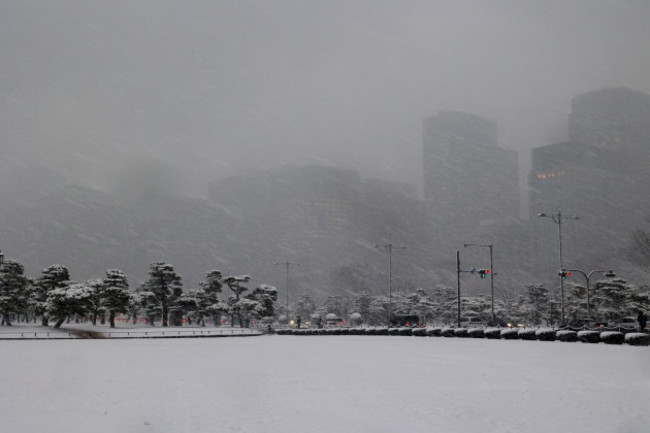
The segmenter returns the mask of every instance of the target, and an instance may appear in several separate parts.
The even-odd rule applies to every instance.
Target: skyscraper
[[[519,219],[518,155],[516,151],[498,148],[497,127],[495,122],[475,115],[453,111],[440,113],[424,120],[423,166],[424,180],[424,196],[430,208],[430,213],[435,221],[452,229],[475,232],[477,227],[505,223]]]

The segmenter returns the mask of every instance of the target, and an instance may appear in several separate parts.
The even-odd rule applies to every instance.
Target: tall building
[[[475,115],[450,110],[424,120],[423,166],[424,182],[424,196],[430,209],[429,213],[435,221],[450,230],[461,231],[464,237],[475,235],[491,226],[504,225],[519,220],[518,156],[516,151],[498,148],[497,126],[495,122]]]
[[[643,226],[645,220],[650,214],[647,186],[650,180],[648,167],[650,163],[650,95],[624,88],[608,88],[576,96],[572,102],[572,111],[569,117],[569,141],[538,148],[532,151],[532,170],[529,177],[529,200],[531,218],[543,211],[549,213],[561,210],[565,215],[576,214],[580,220],[567,222],[563,229],[564,267],[577,266],[592,268],[609,265],[613,257],[620,256],[630,241],[632,231]],[[532,235],[532,250],[538,253],[535,261],[545,263],[544,267],[559,266],[557,258],[554,265],[548,263],[548,256],[556,257],[548,248],[557,250],[559,239],[556,227],[546,227],[549,221],[531,221]],[[548,236],[552,234],[554,241],[549,243]]]

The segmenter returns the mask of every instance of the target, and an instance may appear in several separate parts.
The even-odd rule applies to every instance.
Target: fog
[[[24,190],[36,190],[43,197],[52,177],[65,179],[66,184],[94,188],[129,199],[147,190],[206,199],[210,181],[286,165],[323,165],[356,170],[363,176],[412,183],[422,195],[422,120],[441,111],[458,110],[484,117],[497,122],[500,148],[519,150],[519,173],[524,217],[530,149],[567,140],[567,118],[573,96],[601,88],[623,86],[650,94],[650,4],[645,1],[385,1],[377,0],[339,1],[272,0],[258,1],[13,1],[0,3],[0,150],[2,154],[0,189],[4,194],[3,212],[15,208],[18,199],[27,201]],[[34,245],[18,245],[18,235],[11,241],[18,257],[35,267],[64,258],[74,261],[77,254],[39,256]],[[66,249],[74,246],[53,242],[52,248]],[[97,268],[116,266],[102,263]]]
[[[357,169],[367,175],[421,184],[421,119],[443,110],[466,111],[498,121],[501,146],[520,150],[525,174],[528,149],[566,138],[566,118],[573,95],[603,87],[624,86],[649,92],[650,5],[643,1],[556,1],[534,2],[506,1],[273,1],[138,1],[7,1],[0,6],[1,89],[0,138],[3,153],[22,160],[49,161],[52,167],[91,185],[110,189],[126,163],[168,166],[166,173],[175,173],[177,188],[202,197],[210,180],[264,167],[290,163],[316,163]]]

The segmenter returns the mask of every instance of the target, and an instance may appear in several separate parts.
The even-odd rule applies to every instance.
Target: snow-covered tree
[[[155,262],[150,265],[149,279],[145,284],[146,290],[153,293],[158,302],[161,309],[162,319],[162,327],[168,327],[168,317],[169,309],[174,299],[178,297],[182,292],[182,277],[176,273],[172,265],[164,262]]]
[[[105,310],[102,304],[104,285],[102,279],[94,279],[86,282],[86,286],[90,289],[91,293],[89,309],[89,314],[93,325],[96,325],[97,317],[100,316],[104,317]]]
[[[237,317],[240,327],[244,326],[242,314],[246,312],[250,307],[248,300],[241,302],[243,293],[249,289],[244,284],[250,281],[250,277],[247,275],[238,275],[236,276],[228,276],[224,278],[222,282],[228,286],[232,294],[232,295],[228,297],[227,302],[231,316],[231,324],[234,324],[234,317]]]
[[[609,321],[617,321],[621,319],[625,316],[635,315],[634,295],[636,291],[634,287],[626,281],[622,279],[613,279],[609,280],[602,280],[595,283],[593,291],[594,295],[593,298],[596,314],[604,318]]]
[[[258,319],[271,318],[275,315],[275,304],[278,298],[278,290],[273,286],[263,284],[254,289],[249,295],[245,296],[252,301],[258,303],[252,311],[252,315]]]
[[[336,295],[334,296],[328,296],[328,297],[325,303],[326,311],[328,313],[332,313],[336,314],[339,318],[348,317],[348,308],[346,300],[340,295]]]
[[[549,303],[551,299],[549,292],[542,284],[528,284],[526,287],[525,298],[525,302],[522,308],[522,313],[527,323],[536,325],[541,324],[543,319],[545,318],[549,308]]]
[[[23,312],[26,306],[27,294],[26,292],[28,280],[24,275],[24,269],[23,265],[15,261],[7,260],[0,267],[0,313],[2,316],[2,325],[11,326],[10,318],[10,314]]]
[[[120,270],[114,269],[106,270],[106,276],[102,279],[103,288],[101,304],[104,309],[109,312],[109,323],[111,328],[115,328],[115,318],[117,313],[124,313],[128,312],[131,293],[130,294],[128,281],[124,273]]]
[[[204,279],[199,282],[199,289],[193,292],[197,305],[197,312],[199,317],[199,321],[204,327],[204,315],[208,314],[212,315],[214,325],[219,327],[220,323],[221,315],[227,308],[225,305],[219,302],[219,295],[222,291],[222,272],[219,270],[210,270],[205,275]]]
[[[42,274],[37,279],[29,294],[28,304],[30,308],[36,316],[41,316],[42,326],[48,326],[49,319],[48,314],[48,307],[47,298],[50,291],[67,287],[70,282],[69,271],[64,265],[56,264],[48,267],[42,270]]]
[[[295,313],[296,317],[306,318],[310,317],[312,313],[314,313],[316,309],[316,305],[313,299],[310,295],[304,294],[294,303],[292,308]]]
[[[432,293],[432,300],[436,306],[435,314],[437,318],[445,323],[451,323],[457,316],[457,289],[446,286],[437,286]]]
[[[63,288],[53,289],[47,293],[47,310],[51,317],[56,320],[54,327],[59,328],[68,316],[76,314],[81,315],[85,315],[89,313],[92,308],[92,299],[93,293],[91,288],[84,284],[79,284],[75,283]]]
[[[587,298],[586,287],[579,284],[570,283],[565,286],[566,299],[565,300],[565,309],[566,313],[570,318],[575,319],[579,317],[587,317],[587,309],[586,302]]]

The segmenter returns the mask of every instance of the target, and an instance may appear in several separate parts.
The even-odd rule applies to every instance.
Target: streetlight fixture
[[[590,308],[590,277],[595,273],[600,273],[605,275],[606,277],[611,278],[616,277],[616,274],[611,270],[593,270],[588,273],[582,270],[578,269],[562,269],[562,271],[578,272],[584,276],[586,280],[586,285],[587,307],[587,319],[589,320],[591,319]]]
[[[485,247],[489,248],[490,258],[490,274],[491,296],[491,318],[493,327],[496,323],[494,305],[494,285],[493,254],[493,244],[484,244],[468,243],[464,243],[464,247],[472,246]]]
[[[298,265],[298,263],[291,262],[287,260],[288,261],[282,262],[277,262],[273,264],[276,265],[282,265],[286,266],[286,309],[287,325],[289,325],[289,269],[290,265]]]
[[[580,218],[575,215],[563,215],[558,207],[558,212],[555,214],[547,214],[543,212],[539,213],[537,217],[542,217],[551,218],[553,222],[558,225],[559,247],[559,265],[561,271],[563,268],[562,243],[562,225],[563,221],[570,219],[577,220]],[[564,325],[565,323],[565,316],[564,293],[564,278],[560,275],[561,291],[561,324]]]
[[[393,244],[389,239],[389,243],[380,244],[376,244],[374,248],[385,248],[388,252],[389,265],[388,274],[388,279],[389,301],[388,320],[388,324],[390,327],[392,316],[392,249],[406,249],[406,246],[400,246]]]

